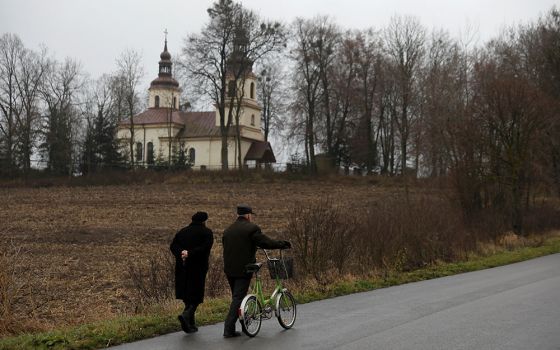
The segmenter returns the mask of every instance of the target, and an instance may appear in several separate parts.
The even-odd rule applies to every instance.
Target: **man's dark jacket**
[[[245,273],[245,266],[256,261],[255,257],[257,248],[274,249],[285,248],[285,242],[271,239],[262,233],[260,228],[255,224],[250,222],[244,217],[240,216],[230,227],[225,230],[222,241],[223,245],[224,273],[229,277],[246,277],[251,276]]]
[[[176,259],[175,276],[175,284],[176,298],[185,300],[192,304],[198,304],[203,302],[206,276],[208,269],[208,264],[210,252],[214,240],[212,231],[200,222],[193,222],[188,226],[177,232],[170,246],[172,252]],[[188,250],[188,258],[183,262],[181,255],[182,250]]]

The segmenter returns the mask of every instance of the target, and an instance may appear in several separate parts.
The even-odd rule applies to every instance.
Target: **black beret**
[[[208,215],[206,212],[202,212],[200,211],[196,213],[192,216],[192,221],[195,222],[204,222],[208,219]]]

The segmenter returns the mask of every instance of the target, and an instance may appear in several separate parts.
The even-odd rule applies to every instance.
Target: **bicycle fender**
[[[256,295],[254,294],[247,294],[242,301],[242,302],[239,309],[238,310],[238,316],[239,318],[243,318],[244,316],[244,312],[245,306],[247,302],[247,300],[251,297],[255,297],[256,299]]]
[[[279,306],[280,298],[283,293],[288,291],[288,289],[287,288],[283,288],[280,292],[279,291],[275,297],[274,308],[276,318],[277,317],[281,316],[280,315],[278,310]]]

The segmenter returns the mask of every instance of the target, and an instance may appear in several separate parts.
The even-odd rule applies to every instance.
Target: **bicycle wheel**
[[[295,299],[289,291],[283,291],[278,297],[276,301],[276,309],[278,321],[281,326],[286,329],[290,329],[294,325],[296,318],[297,312]]]
[[[246,296],[241,305],[240,322],[241,320],[242,330],[247,336],[252,337],[256,336],[260,330],[262,321],[262,307],[260,303],[254,295]]]

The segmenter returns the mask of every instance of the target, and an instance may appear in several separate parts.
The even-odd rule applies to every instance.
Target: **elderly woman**
[[[176,259],[175,276],[175,282],[176,298],[183,300],[185,307],[183,313],[177,317],[181,324],[181,328],[187,333],[191,333],[199,331],[195,324],[195,312],[199,304],[203,302],[206,276],[208,269],[208,264],[210,252],[213,244],[213,232],[205,226],[205,222],[208,218],[207,212],[198,212],[193,215],[191,224],[183,228],[177,232],[170,246],[172,252]]]

